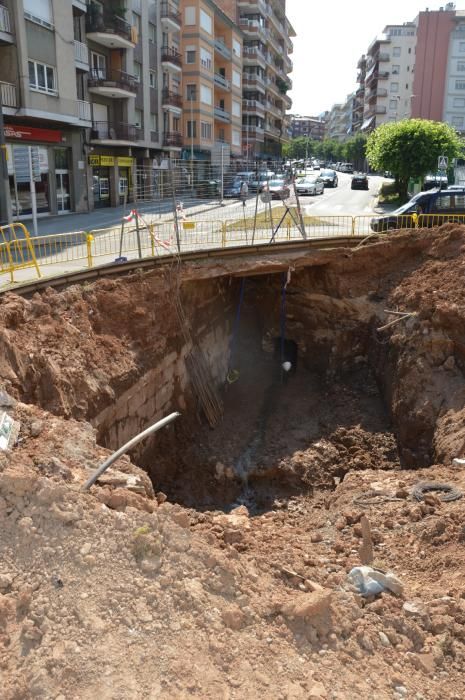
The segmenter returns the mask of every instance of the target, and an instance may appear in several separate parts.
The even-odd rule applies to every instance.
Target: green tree
[[[352,163],[356,169],[361,170],[364,168],[366,153],[367,138],[365,134],[358,133],[343,144],[344,157],[346,161]]]
[[[317,143],[310,138],[305,136],[293,139],[288,143],[283,145],[283,156],[287,159],[299,160],[305,158],[306,156],[310,157],[315,154],[315,143]]]
[[[373,131],[368,138],[367,145],[367,158],[370,165],[373,169],[381,171],[389,170],[395,175],[400,198],[407,199],[408,178],[422,178],[429,172],[437,170],[437,162],[440,155],[448,156],[450,160],[460,155],[463,151],[463,143],[455,130],[449,124],[420,119],[411,119],[397,122],[383,124]]]

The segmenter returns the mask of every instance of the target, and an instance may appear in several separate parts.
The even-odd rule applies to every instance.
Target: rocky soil
[[[461,700],[464,696],[465,626],[465,498],[446,503],[433,493],[418,503],[410,491],[420,481],[442,481],[465,491],[465,467],[453,463],[454,457],[464,457],[464,308],[465,229],[445,226],[439,231],[410,232],[392,236],[387,243],[301,262],[294,260],[295,328],[289,318],[290,332],[307,347],[297,374],[281,387],[272,382],[271,357],[241,368],[241,379],[227,390],[224,423],[214,432],[192,420],[184,434],[169,427],[159,442],[169,454],[155,453],[150,476],[124,457],[86,494],[81,484],[109,452],[96,443],[97,431],[87,422],[163,354],[165,321],[166,288],[157,277],[133,281],[130,293],[123,279],[60,291],[49,290],[28,300],[8,293],[0,303],[0,408],[17,421],[17,440],[0,455],[0,669],[2,700],[13,700],[235,698],[309,699],[396,698]],[[368,558],[376,568],[394,573],[402,585],[400,590],[362,598],[349,583],[347,572]],[[375,330],[392,319],[384,309],[414,314],[383,332]],[[297,319],[298,302],[308,302],[308,315]],[[172,480],[161,466],[173,465]],[[123,333],[120,318],[131,317]],[[159,329],[155,348],[152,325]],[[164,480],[157,484],[157,463]],[[187,442],[174,445],[181,434]]]

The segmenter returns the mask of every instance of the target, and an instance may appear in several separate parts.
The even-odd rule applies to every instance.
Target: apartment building
[[[348,139],[352,134],[352,124],[354,107],[355,93],[350,93],[346,98],[345,102],[336,104],[332,108],[328,114],[326,130],[326,138],[333,139],[342,142]]]
[[[365,87],[367,59],[365,55],[362,55],[359,60],[357,66],[358,71],[357,76],[357,85],[354,97],[352,121],[352,132],[355,133],[361,130],[364,121],[365,101]]]
[[[293,87],[289,75],[294,67],[290,55],[293,51],[292,38],[295,32],[286,16],[286,0],[236,0],[235,4],[238,24],[244,35],[243,66],[243,127],[242,131],[243,155],[250,159],[260,159],[280,156],[282,144],[289,140],[289,135],[285,120],[286,111],[291,108],[292,102],[287,93]],[[231,0],[223,0],[230,8],[232,4]]]
[[[181,16],[176,2],[157,2],[149,0],[0,0],[0,89],[5,125],[13,216],[24,218],[31,214],[31,200],[27,145],[33,146],[38,215],[86,211],[96,207],[113,206],[133,196],[137,165],[157,165],[161,160],[179,156],[182,147],[181,124],[181,57],[179,52]]]
[[[319,117],[315,117],[295,115],[289,115],[290,119],[291,138],[307,137],[321,142],[325,137],[326,125],[326,121]]]
[[[243,35],[233,18],[221,9],[218,3],[211,0],[181,0],[182,24],[181,46],[182,60],[182,93],[184,102],[183,123],[183,133],[186,155],[196,160],[204,160],[216,164],[229,162],[230,158],[240,158],[242,151],[241,137],[242,123],[242,89]]]

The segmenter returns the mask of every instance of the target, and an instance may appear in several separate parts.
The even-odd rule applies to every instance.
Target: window
[[[57,94],[55,74],[55,68],[38,62],[29,60],[28,62],[29,76],[29,83],[30,89],[54,95]]]
[[[200,49],[200,62],[202,66],[203,67],[210,71],[212,68],[212,54],[206,49],[202,47]]]
[[[195,46],[189,46],[187,47],[186,48],[186,54],[185,52],[186,58],[186,63],[189,64],[195,64],[196,62],[196,51]]]
[[[235,130],[233,130],[232,133],[232,145],[235,146],[240,146],[241,144],[241,134],[239,131]]]
[[[150,117],[150,130],[156,132],[158,129],[158,115],[151,112]]]
[[[205,104],[210,105],[212,105],[212,92],[211,88],[201,84],[200,89],[200,101]]]
[[[397,100],[395,99],[391,99],[389,102],[389,109],[393,110],[397,110]]]
[[[401,54],[401,47],[393,47],[393,56],[395,57],[399,57]]]
[[[392,74],[399,74],[400,72],[400,65],[393,65],[392,68]]]
[[[455,83],[455,89],[458,90],[465,90],[465,81],[461,80],[456,80]]]
[[[156,88],[157,86],[157,76],[155,71],[151,70],[149,72],[149,83],[151,88]]]
[[[465,98],[454,98],[453,101],[453,107],[464,108],[465,108]]]
[[[241,44],[238,40],[233,38],[232,46],[233,52],[233,53],[236,57],[240,57],[241,55]]]
[[[142,64],[136,61],[134,61],[134,76],[137,82],[141,82],[142,74]]]
[[[241,74],[237,71],[233,69],[232,74],[232,82],[235,87],[241,87]]]
[[[196,138],[196,121],[187,121],[187,137],[190,138]]]
[[[141,32],[141,16],[133,11],[132,16],[132,22],[133,26],[137,28],[137,33],[138,41],[140,40]]]
[[[206,32],[211,35],[212,33],[212,19],[210,15],[202,9],[200,9],[200,27]]]
[[[186,96],[188,101],[196,101],[197,99],[197,88],[196,84],[188,84],[186,87]]]
[[[232,115],[240,118],[241,114],[241,104],[235,100],[232,100]]]
[[[156,42],[156,25],[150,22],[149,23],[149,29],[148,33],[150,42],[155,44]]]
[[[135,109],[135,126],[139,128],[142,128],[143,124],[143,114],[142,110],[138,109]]]
[[[443,195],[439,197],[438,197],[436,201],[436,209],[439,211],[447,211],[453,209],[452,202],[452,196]]]
[[[465,53],[465,42],[459,42],[459,52],[464,53]]]
[[[48,27],[53,27],[53,20],[52,9],[50,0],[24,0],[24,11],[26,18]]]
[[[185,12],[184,23],[185,25],[189,25],[191,26],[196,24],[196,8],[193,6],[187,6],[189,7],[185,7]]]
[[[409,86],[407,82],[405,85],[405,89],[408,90],[409,88]]]
[[[451,124],[455,127],[462,130],[464,121],[463,116],[453,116],[451,122]]]
[[[461,72],[465,71],[465,61],[458,61],[457,66],[457,71]]]
[[[201,138],[207,140],[211,140],[212,136],[212,127],[211,123],[205,122],[201,122]]]
[[[399,88],[399,83],[395,82],[391,82],[390,87],[390,92],[393,93],[398,92]]]
[[[408,48],[408,53],[411,54],[411,47]]]
[[[106,79],[106,56],[102,54],[95,52],[91,52],[91,74],[92,78],[97,79]]]
[[[173,120],[173,130],[177,132],[179,132],[180,124],[180,118],[178,117],[174,117]]]

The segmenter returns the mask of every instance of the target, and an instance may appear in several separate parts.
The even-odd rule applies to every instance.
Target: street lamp
[[[191,188],[193,193],[194,187],[193,164],[194,160],[194,131],[193,108],[193,100],[194,94],[192,90],[191,90],[189,98],[190,106],[191,140],[191,158],[190,156],[191,164]]]

